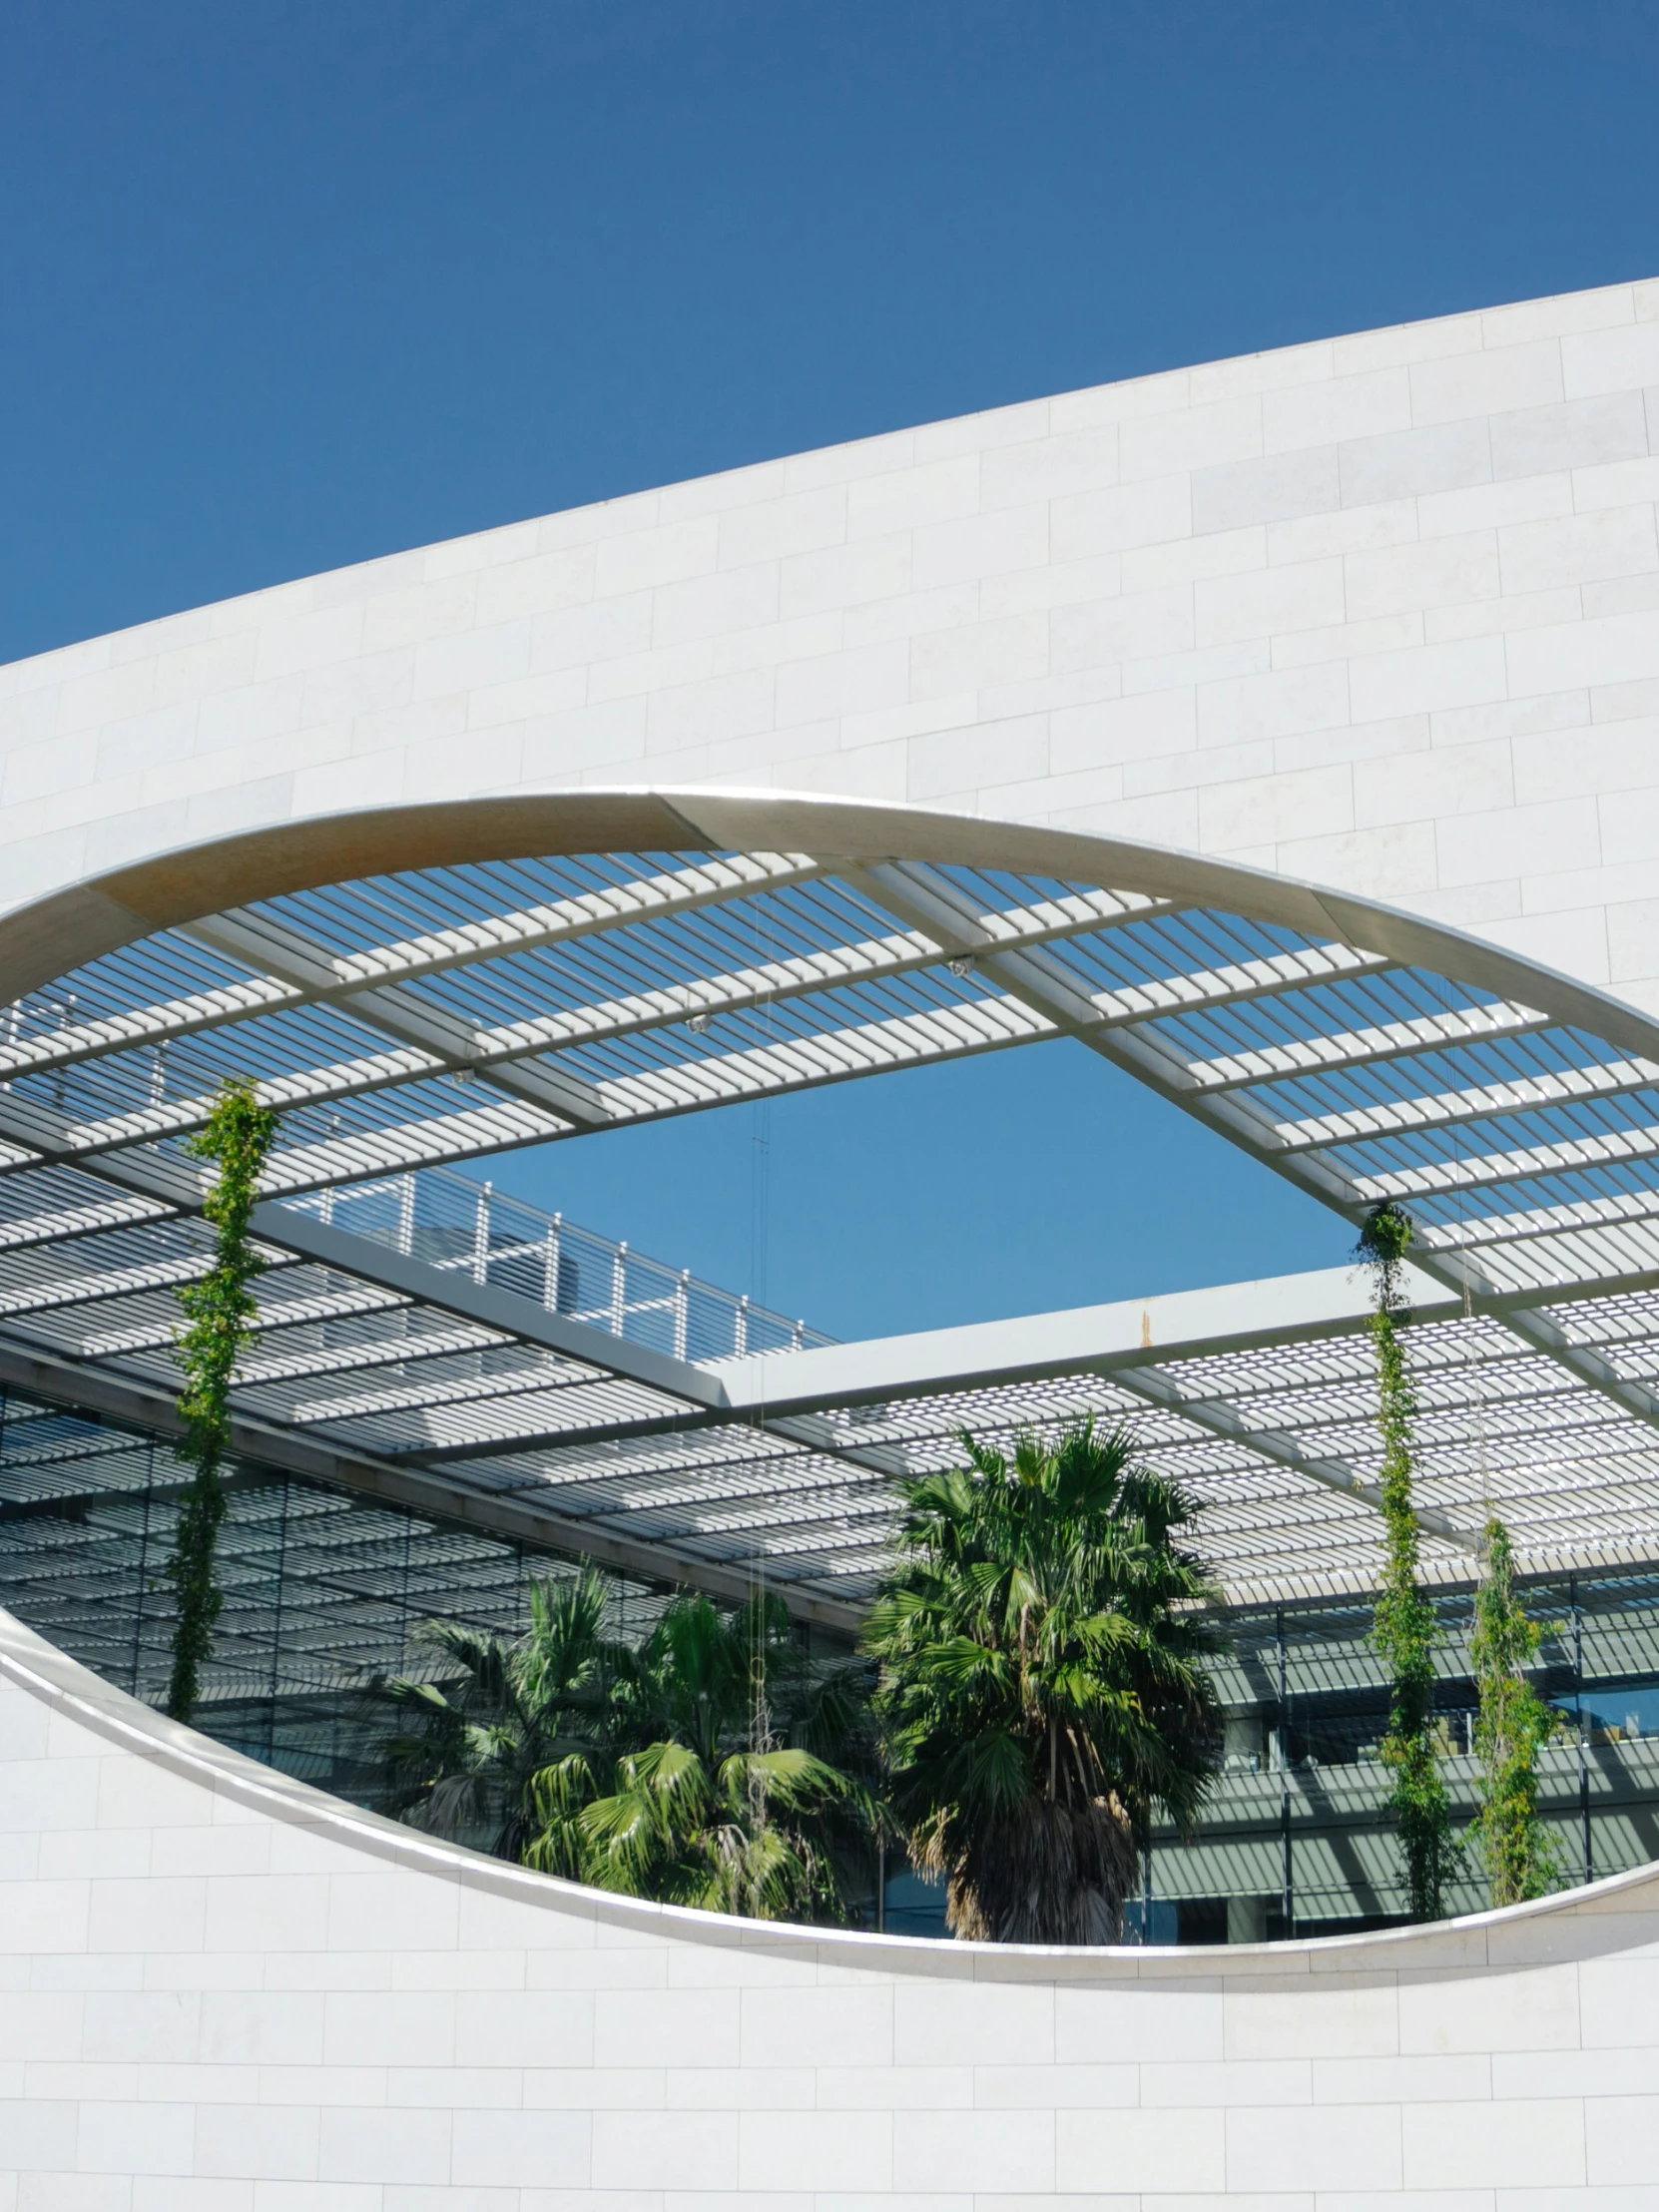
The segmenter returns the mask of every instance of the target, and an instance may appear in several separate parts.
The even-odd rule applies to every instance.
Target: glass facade
[[[219,1571],[226,1596],[197,1725],[241,1751],[371,1809],[386,1803],[389,1711],[373,1687],[386,1674],[431,1672],[418,1630],[437,1617],[513,1634],[525,1623],[532,1577],[571,1570],[571,1561],[269,1467],[240,1462],[230,1472]],[[1386,1719],[1386,1689],[1369,1640],[1371,1606],[1353,1598],[1232,1611],[1217,1672],[1228,1714],[1225,1769],[1195,1838],[1159,1831],[1131,1932],[1154,1941],[1221,1941],[1358,1930],[1402,1918],[1403,1900],[1377,1750]],[[174,1594],[167,1575],[184,1472],[166,1440],[131,1425],[13,1390],[0,1391],[0,1605],[121,1688],[159,1708],[170,1668]],[[1527,1603],[1545,1631],[1538,1682],[1562,1715],[1562,1735],[1544,1754],[1544,1804],[1566,1883],[1659,1859],[1659,1567],[1605,1569],[1531,1583]],[[1442,1630],[1438,1714],[1448,1782],[1459,1819],[1474,1812],[1468,1592],[1435,1595]],[[895,1933],[942,1934],[939,1895],[890,1865],[884,1924]],[[663,1588],[618,1581],[619,1629],[644,1632],[662,1602]],[[1487,1902],[1472,1861],[1449,1903],[1460,1912]]]
[[[1229,1715],[1225,1768],[1198,1836],[1185,1843],[1169,1828],[1155,1838],[1151,1885],[1153,1936],[1195,1941],[1351,1932],[1404,1919],[1403,1886],[1385,1810],[1386,1777],[1377,1755],[1388,1712],[1386,1685],[1369,1636],[1373,1610],[1364,1599],[1236,1610],[1226,1621],[1231,1650],[1218,1669]],[[1529,1612],[1545,1631],[1535,1681],[1562,1717],[1560,1735],[1541,1755],[1542,1806],[1566,1885],[1659,1859],[1659,1569],[1618,1568],[1530,1581],[1524,1591]],[[1475,1813],[1478,1763],[1472,1755],[1475,1694],[1468,1661],[1472,1598],[1467,1590],[1433,1594],[1439,1624],[1437,1726],[1454,1816],[1461,1825]],[[1452,1912],[1479,1911],[1490,1901],[1472,1851],[1447,1902]]]
[[[195,1725],[236,1749],[361,1805],[377,1809],[385,1802],[390,1713],[372,1688],[386,1674],[431,1675],[418,1633],[424,1620],[443,1617],[511,1635],[527,1621],[530,1578],[571,1569],[569,1561],[259,1464],[239,1463],[227,1471],[228,1508],[216,1558],[225,1599]],[[166,1703],[175,1609],[170,1576],[180,1493],[188,1472],[163,1438],[101,1416],[4,1389],[0,1394],[0,1605],[107,1679],[158,1709]],[[616,1598],[624,1631],[651,1618],[662,1597],[640,1584],[618,1581]]]

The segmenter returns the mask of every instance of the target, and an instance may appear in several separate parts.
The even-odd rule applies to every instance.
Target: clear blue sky
[[[1439,0],[1439,5],[926,0],[449,0],[310,5],[19,0],[0,11],[0,661],[276,580],[514,518],[913,421],[1327,333],[1659,273],[1659,7],[1651,0]],[[754,1235],[755,1117],[749,1109],[499,1162],[497,1179],[847,1335],[1333,1263],[1345,1254],[1341,1225],[1070,1046],[780,1101],[770,1111],[769,1235]]]

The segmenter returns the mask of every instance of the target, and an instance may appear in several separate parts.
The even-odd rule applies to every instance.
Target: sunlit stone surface
[[[0,1895],[0,2143],[19,2206],[301,2207],[343,2212],[809,2203],[1002,2212],[1052,2197],[1075,2206],[1345,2205],[1636,2207],[1651,2196],[1659,2094],[1659,1873],[1620,1877],[1561,1902],[1412,1934],[1199,1951],[1048,1952],[814,1935],[607,1901],[412,1837],[175,1729],[8,1624],[0,1632],[0,1780],[7,1830]]]
[[[48,888],[238,829],[407,801],[605,786],[730,784],[868,797],[1088,828],[1253,862],[1400,902],[1659,1008],[1659,280],[1378,331],[1034,401],[502,528],[170,618],[0,670],[0,898],[18,904]]]
[[[0,670],[0,901],[7,912],[116,868],[243,831],[388,805],[621,787],[748,787],[890,802],[1121,834],[1349,889],[1458,927],[1659,1013],[1659,281],[1361,335],[1013,407],[505,528],[200,610]],[[0,2206],[23,2212],[664,2212],[736,2202],[990,2212],[1056,2196],[1079,2206],[1415,2206],[1457,2212],[1649,2205],[1659,2170],[1659,1877],[1642,1872],[1537,1908],[1424,1933],[1197,1953],[1028,1954],[754,1931],[590,1899],[388,1830],[158,1721],[9,1628],[0,1696]]]

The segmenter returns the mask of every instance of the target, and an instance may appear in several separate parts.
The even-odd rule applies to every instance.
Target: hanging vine
[[[203,1209],[216,1235],[210,1272],[176,1293],[187,1322],[178,1341],[185,1382],[177,1402],[185,1427],[183,1454],[195,1470],[182,1498],[175,1552],[168,1569],[178,1595],[167,1711],[177,1720],[191,1720],[224,1596],[215,1581],[215,1550],[226,1507],[221,1468],[230,1443],[230,1387],[257,1312],[250,1286],[264,1268],[248,1232],[259,1179],[276,1132],[276,1115],[259,1104],[251,1082],[239,1077],[222,1084],[207,1123],[189,1142],[198,1158],[217,1162],[220,1171]]]
[[[1365,1221],[1356,1251],[1373,1274],[1374,1310],[1371,1324],[1378,1374],[1378,1423],[1382,1443],[1382,1504],[1385,1534],[1385,1561],[1375,1616],[1374,1639],[1390,1673],[1390,1714],[1380,1753],[1391,1776],[1390,1799],[1402,1856],[1409,1911],[1413,1920],[1438,1920],[1455,1859],[1449,1805],[1432,1732],[1434,1614],[1418,1583],[1418,1536],[1412,1482],[1415,1400],[1397,1326],[1405,1311],[1400,1269],[1413,1232],[1409,1216],[1389,1201],[1375,1207]]]
[[[1561,1725],[1524,1673],[1541,1643],[1541,1629],[1528,1618],[1515,1587],[1511,1539],[1502,1521],[1493,1514],[1484,1524],[1485,1566],[1475,1600],[1471,1655],[1479,1694],[1474,1744],[1481,1764],[1480,1805],[1472,1830],[1487,1871],[1492,1906],[1499,1907],[1542,1896],[1555,1886],[1561,1871],[1559,1850],[1539,1816],[1537,1805],[1537,1753]]]

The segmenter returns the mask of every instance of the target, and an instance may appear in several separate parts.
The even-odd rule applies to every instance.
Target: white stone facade
[[[267,591],[0,669],[0,840],[6,906],[116,866],[243,829],[384,804],[602,786],[775,786],[1078,827],[1255,863],[1383,899],[1460,926],[1659,1011],[1659,279],[1324,342],[1000,409],[532,521]]]
[[[1259,866],[1394,903],[1659,1011],[1659,280],[1296,348],[1017,406],[506,528],[232,601],[0,669],[0,906],[7,912],[132,863],[241,832],[391,805],[614,788],[789,790],[1095,830]],[[687,2212],[742,2202],[760,2212],[1018,2212],[1038,2202],[1172,2212],[1229,2204],[1279,2212],[1631,2212],[1659,2205],[1659,1872],[1427,1933],[1188,1953],[1038,1953],[764,1931],[593,1899],[355,1815],[156,1719],[7,1623],[0,1630],[0,2212]]]
[[[156,1718],[0,1615],[0,2199],[7,2212],[1637,2212],[1659,2200],[1659,1872],[1616,1878],[1566,1900],[1412,1934],[1199,1951],[1050,1952],[779,1930],[597,1898],[361,1816]]]

